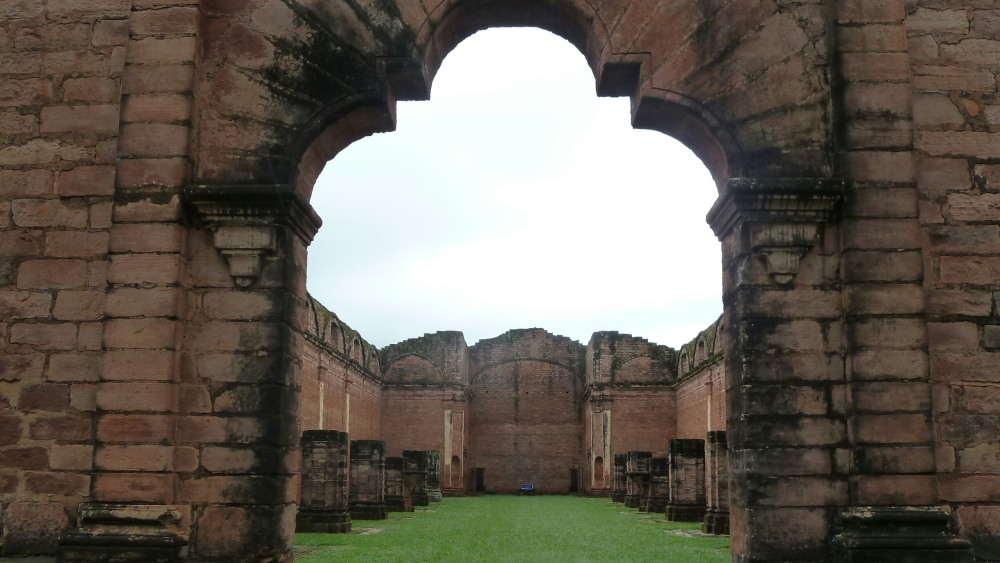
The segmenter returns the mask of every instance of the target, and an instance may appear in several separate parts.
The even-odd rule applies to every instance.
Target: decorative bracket
[[[309,245],[322,222],[309,204],[303,200],[291,186],[279,185],[243,185],[239,186],[190,186],[185,189],[185,199],[197,220],[212,233],[214,245],[227,260],[235,284],[242,288],[251,288],[259,277],[264,260],[278,250],[279,232],[283,227]]]
[[[831,179],[793,178],[734,178],[728,182],[717,201],[708,214],[707,220],[720,241],[737,228],[743,228],[750,250],[763,261],[770,277],[779,284],[790,284],[798,273],[801,260],[818,242],[820,234],[819,226],[831,220],[846,191],[846,184],[843,180]]]

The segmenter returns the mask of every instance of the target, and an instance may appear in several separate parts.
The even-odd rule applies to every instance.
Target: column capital
[[[728,181],[707,216],[707,220],[717,237],[722,239],[736,226],[742,223],[821,223],[830,221],[833,217],[837,206],[843,198],[846,191],[846,182],[840,179],[824,178],[733,178]]]
[[[250,288],[259,276],[263,260],[277,249],[279,228],[284,228],[309,245],[323,221],[309,204],[290,185],[242,185],[228,186],[190,185],[184,191],[185,202],[196,224],[202,225],[212,233],[214,246],[227,258],[232,278],[238,287]]]
[[[707,216],[707,220],[718,238],[722,240],[736,232],[743,238],[742,248],[763,259],[771,279],[780,284],[790,284],[799,271],[800,260],[816,245],[820,237],[820,225],[832,220],[846,190],[846,182],[840,179],[818,178],[733,178],[727,183]]]

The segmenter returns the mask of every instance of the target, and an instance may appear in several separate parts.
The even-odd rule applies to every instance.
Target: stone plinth
[[[183,514],[186,507],[157,505],[137,505],[91,503],[82,505],[78,518],[79,527],[59,539],[59,560],[64,562],[85,563],[102,563],[108,561],[162,563],[172,563],[184,560],[189,538],[183,522],[190,519]],[[108,558],[113,553],[113,559]]]
[[[370,520],[381,520],[387,517],[386,507],[384,498],[385,482],[385,469],[384,442],[373,440],[351,441],[350,502],[350,514],[353,519]]]
[[[703,532],[711,534],[722,535],[729,535],[729,484],[728,451],[725,431],[709,431],[707,437],[705,470],[706,480],[706,499],[707,509],[702,525]]]
[[[914,563],[930,562],[941,563],[971,563],[975,560],[971,543],[952,534],[949,529],[949,514],[938,507],[855,507],[841,515],[840,524],[843,531],[835,535],[832,541],[833,549],[833,561],[837,563],[879,563],[883,562]]]
[[[385,461],[385,503],[388,511],[393,512],[413,512],[412,499],[408,494],[404,482],[404,471],[405,465],[404,458],[400,457],[387,457]]]
[[[625,507],[643,509],[649,485],[650,473],[650,465],[653,453],[646,451],[633,451],[627,453],[626,472],[627,483],[625,499]]]
[[[686,522],[699,522],[703,520],[706,510],[705,487],[705,441],[698,439],[673,439],[669,443],[670,481],[670,500],[666,508],[666,518],[671,521]]]
[[[296,531],[301,532],[328,533],[345,533],[350,531],[351,525],[349,506],[348,475],[348,459],[349,439],[347,433],[336,431],[311,430],[303,433],[302,448],[301,498],[296,520]]]
[[[427,459],[426,466],[427,471],[426,478],[426,488],[428,500],[432,502],[439,502],[442,500],[441,477],[441,467],[440,452],[437,450],[426,450]]]
[[[670,484],[669,479],[669,458],[652,458],[650,464],[650,473],[648,490],[645,499],[643,511],[651,513],[663,513],[669,501]]]
[[[612,502],[625,502],[625,497],[627,493],[627,479],[626,475],[627,465],[627,454],[614,454],[613,479],[613,483]]]
[[[426,485],[427,467],[427,457],[425,451],[411,450],[403,450],[404,466],[404,484],[412,499],[412,506],[428,506],[429,502]]]

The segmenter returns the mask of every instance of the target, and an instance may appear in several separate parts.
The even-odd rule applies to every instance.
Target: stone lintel
[[[184,195],[187,206],[196,221],[212,232],[214,245],[226,258],[236,286],[250,288],[259,277],[263,260],[278,250],[278,227],[284,227],[307,244],[311,242],[322,222],[319,216],[291,185],[251,185],[217,186],[194,185],[185,188]]]

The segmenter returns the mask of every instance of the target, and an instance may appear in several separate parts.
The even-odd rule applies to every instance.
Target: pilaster
[[[828,561],[831,531],[837,508],[848,505],[848,447],[839,241],[836,218],[844,191],[843,181],[823,178],[737,178],[729,181],[707,218],[723,247],[723,290],[727,377],[728,435],[732,490],[731,524],[734,561]]]

